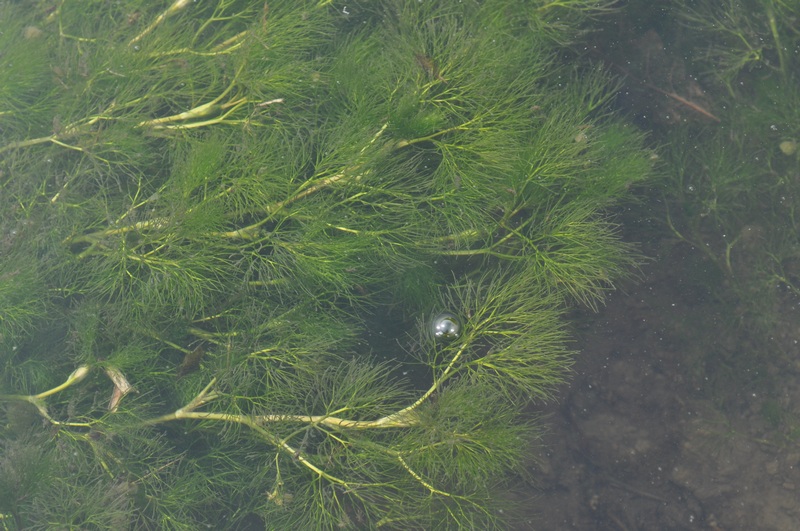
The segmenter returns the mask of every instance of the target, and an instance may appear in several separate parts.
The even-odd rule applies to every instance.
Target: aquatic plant
[[[649,161],[637,133],[612,117],[606,105],[614,89],[603,70],[558,65],[555,52],[579,32],[581,20],[609,7],[592,1],[362,2],[301,1],[193,3],[177,0],[165,8],[153,2],[0,4],[0,341],[3,430],[0,456],[0,515],[6,528],[299,528],[488,528],[502,519],[502,489],[524,461],[539,426],[523,412],[528,403],[550,397],[572,363],[562,313],[574,303],[594,305],[637,263],[632,247],[622,242],[606,212],[648,173]],[[448,311],[445,338],[431,332],[431,319]]]

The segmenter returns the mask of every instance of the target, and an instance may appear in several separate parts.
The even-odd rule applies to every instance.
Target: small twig
[[[620,71],[624,76],[639,80],[642,85],[648,88],[664,95],[676,101],[698,113],[716,122],[721,122],[721,119],[716,116],[712,113],[699,105],[683,97],[672,91],[667,91],[657,86],[638,78],[625,68],[617,64],[612,62],[611,65]]]
[[[717,117],[709,111],[706,110],[702,107],[682,97],[676,93],[663,90],[656,86],[650,84],[646,82],[641,82],[646,86],[673,99],[706,117],[711,119],[716,122],[721,122],[721,119]]]

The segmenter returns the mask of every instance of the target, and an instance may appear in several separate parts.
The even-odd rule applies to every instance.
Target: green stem
[[[157,17],[152,23],[129,42],[129,46],[133,45],[151,32],[170,16],[171,16],[191,4],[191,0],[176,0],[171,6]]]
[[[65,382],[51,389],[35,395],[0,395],[0,401],[20,401],[27,402],[35,406],[41,415],[50,422],[55,425],[83,427],[91,426],[91,423],[84,423],[62,422],[54,420],[48,413],[45,398],[64,390],[76,383],[81,381],[89,374],[90,368],[85,365],[79,367],[72,372]]]

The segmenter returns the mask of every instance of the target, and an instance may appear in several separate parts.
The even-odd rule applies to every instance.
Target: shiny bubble
[[[458,318],[453,313],[447,312],[442,312],[433,317],[430,323],[430,330],[436,340],[451,340],[457,338],[461,332],[461,324]]]

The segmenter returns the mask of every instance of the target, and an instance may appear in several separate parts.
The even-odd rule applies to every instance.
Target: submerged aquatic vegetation
[[[537,426],[521,414],[529,400],[549,397],[571,363],[561,314],[570,303],[595,304],[637,261],[604,213],[646,175],[649,163],[635,133],[613,119],[604,107],[613,92],[604,72],[558,66],[553,56],[597,2],[522,2],[500,0],[464,5],[434,3],[230,2],[199,4],[178,0],[161,12],[150,2],[92,3],[65,2],[40,11],[2,4],[0,188],[0,346],[4,419],[0,513],[10,527],[244,528],[483,527],[497,523],[497,491],[525,458]],[[430,333],[430,316],[450,311],[460,330],[445,341]]]
[[[792,357],[778,339],[794,326],[791,315],[800,294],[797,221],[800,163],[797,148],[800,131],[800,94],[797,89],[800,8],[797,4],[778,0],[712,1],[677,1],[657,4],[645,1],[628,3],[627,20],[607,25],[604,39],[598,39],[598,49],[606,50],[606,60],[625,77],[624,101],[640,124],[647,125],[661,158],[662,178],[646,214],[661,210],[667,236],[656,232],[640,238],[660,242],[659,255],[676,260],[688,274],[674,275],[691,287],[691,305],[702,304],[715,310],[704,312],[718,332],[712,339],[703,332],[689,343],[702,345],[689,353],[692,376],[698,387],[721,404],[743,403],[746,388],[763,397],[778,390],[772,376],[785,371],[774,367]],[[629,35],[620,35],[619,27],[628,27]]]
[[[669,178],[666,182],[669,227],[675,235],[704,254],[709,263],[715,264],[719,281],[711,290],[736,310],[736,328],[744,320],[751,332],[768,333],[779,319],[777,312],[782,300],[800,295],[798,263],[797,176],[800,165],[796,147],[800,133],[797,51],[800,47],[797,29],[800,9],[790,3],[772,0],[753,0],[737,3],[697,2],[683,10],[683,22],[692,30],[680,45],[714,98],[722,123],[711,127],[688,124],[673,131],[668,137]]]

